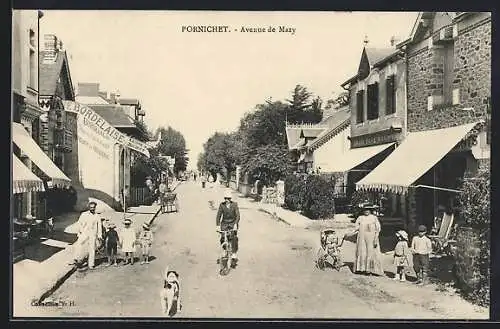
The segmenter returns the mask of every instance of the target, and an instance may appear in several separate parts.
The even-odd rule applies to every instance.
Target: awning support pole
[[[419,185],[415,186],[408,186],[410,187],[419,188],[419,187],[432,189],[445,191],[457,193],[462,193],[462,191],[458,190],[444,188],[432,186],[424,185]]]

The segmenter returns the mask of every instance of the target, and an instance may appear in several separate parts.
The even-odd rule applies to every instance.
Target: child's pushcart
[[[168,192],[164,194],[162,202],[162,213],[171,212],[178,212],[178,201],[177,194],[175,193]]]
[[[341,257],[340,247],[342,246],[344,239],[342,239],[339,244],[339,239],[336,234],[335,230],[331,229],[326,229],[321,231],[320,240],[321,246],[318,251],[317,256],[316,263],[316,267],[323,270],[327,267],[331,267],[339,271],[343,264]]]

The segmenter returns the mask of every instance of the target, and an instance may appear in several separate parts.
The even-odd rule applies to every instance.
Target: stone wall
[[[456,260],[456,272],[458,283],[462,286],[464,286],[469,289],[474,289],[479,285],[480,275],[478,263],[480,254],[479,241],[479,234],[471,228],[462,227],[457,231]]]
[[[463,22],[460,26],[457,37],[454,43],[454,48],[452,80],[452,89],[458,89],[460,103],[454,106],[448,101],[443,99],[444,69],[444,59],[446,55],[442,46],[424,47],[415,51],[409,48],[408,61],[408,128],[409,132],[449,127],[472,122],[485,118],[491,92],[491,18],[487,17],[477,22]],[[434,108],[428,112],[427,100],[429,96],[434,96]],[[465,108],[472,108],[472,110],[461,110]]]

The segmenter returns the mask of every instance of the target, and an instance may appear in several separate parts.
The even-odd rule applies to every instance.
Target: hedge
[[[465,297],[470,300],[480,305],[489,306],[490,276],[490,201],[490,170],[480,170],[478,175],[471,179],[465,179],[462,184],[460,194],[458,199],[460,216],[465,223],[464,226],[473,228],[480,233],[479,246],[480,251],[478,261],[474,262],[475,270],[479,271],[480,277],[478,286],[473,289],[469,287],[462,287]]]
[[[295,211],[299,210],[306,216],[311,219],[321,219],[330,218],[335,215],[335,204],[334,200],[335,194],[335,182],[329,178],[316,175],[290,175],[285,180],[285,207],[291,210]]]

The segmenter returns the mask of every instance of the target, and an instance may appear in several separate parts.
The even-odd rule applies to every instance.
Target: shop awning
[[[332,159],[328,165],[322,166],[322,172],[344,172],[348,171],[378,154],[390,147],[396,143],[385,143],[387,144],[351,149],[337,155],[332,155]]]
[[[397,193],[406,193],[409,187],[443,158],[449,152],[474,128],[477,123],[463,125],[449,128],[410,133],[405,139],[384,161],[365,177],[356,183],[356,188],[361,189],[387,191]]]
[[[52,180],[53,185],[58,185],[67,186],[71,184],[71,180],[62,172],[42,150],[20,123],[12,123],[12,135],[13,141],[30,159],[30,160]]]
[[[13,194],[25,193],[26,192],[44,191],[43,181],[34,174],[30,169],[25,166],[22,162],[16,155],[12,154],[13,185]]]

